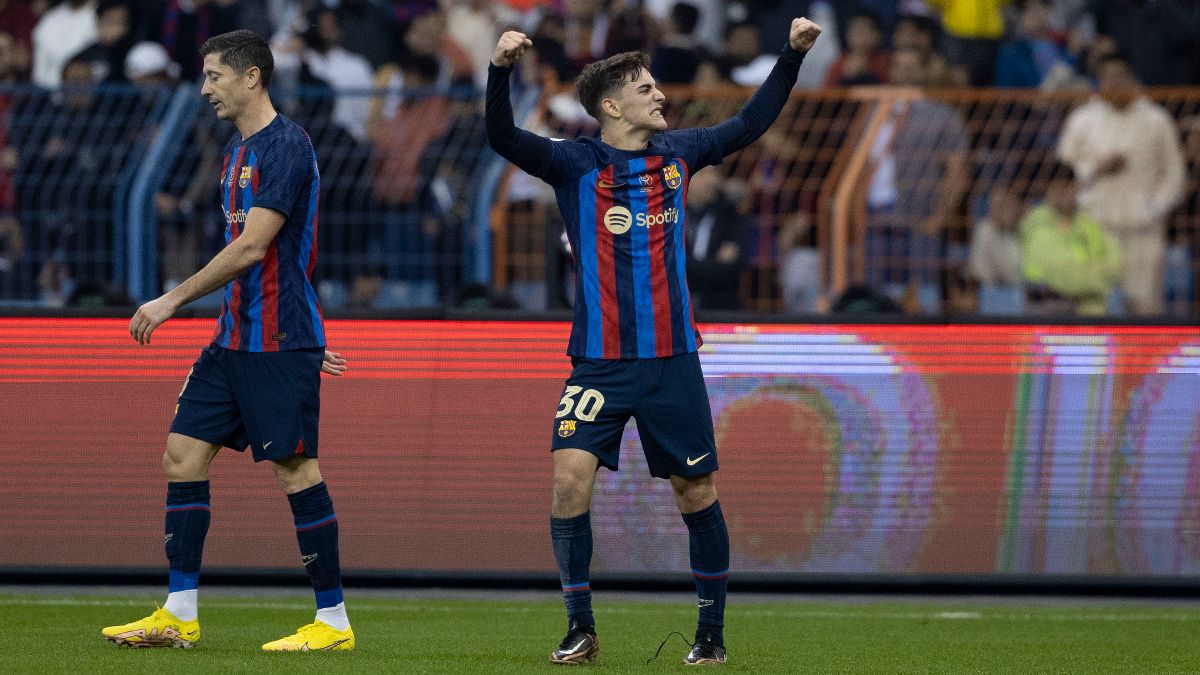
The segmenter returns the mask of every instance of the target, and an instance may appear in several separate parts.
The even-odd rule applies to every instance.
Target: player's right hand
[[[789,34],[789,43],[792,48],[798,52],[805,53],[811,49],[815,43],[822,30],[820,26],[814,22],[804,17],[793,19]]]
[[[150,343],[151,335],[156,328],[174,315],[178,307],[167,294],[144,304],[136,311],[130,322],[130,334],[140,344],[145,345]]]
[[[500,38],[491,61],[495,65],[499,67],[509,67],[522,57],[526,50],[532,46],[532,41],[524,34],[517,31],[507,31]]]
[[[338,353],[325,350],[321,369],[323,373],[335,376],[341,376],[348,366],[346,360]]]

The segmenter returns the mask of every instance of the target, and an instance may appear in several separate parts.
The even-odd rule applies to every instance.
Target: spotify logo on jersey
[[[629,209],[623,206],[613,206],[607,210],[604,216],[604,223],[606,228],[614,235],[620,235],[625,233],[630,229],[632,222],[632,215]]]

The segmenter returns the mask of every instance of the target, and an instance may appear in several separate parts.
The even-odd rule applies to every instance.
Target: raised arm
[[[510,96],[509,79],[513,65],[533,43],[524,34],[514,31],[508,31],[501,36],[489,66],[486,99],[485,121],[489,144],[500,155],[531,175],[545,179],[551,175],[554,156],[554,142],[550,140],[519,128],[515,125]]]
[[[793,20],[787,45],[770,74],[747,104],[732,118],[710,129],[718,152],[723,157],[746,147],[765,133],[781,112],[789,97],[805,54],[813,45],[821,32],[821,27],[806,18],[798,18]]]

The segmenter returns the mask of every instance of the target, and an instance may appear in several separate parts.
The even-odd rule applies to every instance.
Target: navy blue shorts
[[[573,370],[565,385],[555,419],[551,451],[572,448],[587,451],[597,456],[601,465],[614,471],[618,469],[620,443],[628,418],[634,417],[651,475],[659,478],[700,476],[717,470],[718,466],[711,412],[698,354],[694,352],[673,357],[623,360],[572,359]]]
[[[285,459],[296,454],[317,458],[320,397],[320,374],[324,350],[320,348],[272,352],[247,352],[211,345],[204,349],[194,365],[180,393],[171,432],[242,451],[251,446],[254,461]]]

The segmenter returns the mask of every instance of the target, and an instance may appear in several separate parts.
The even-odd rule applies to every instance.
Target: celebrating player
[[[249,444],[255,461],[269,460],[292,509],[302,560],[316,594],[316,619],[293,634],[262,646],[267,651],[352,650],[356,642],[344,608],[340,574],[337,519],[317,462],[320,373],[340,375],[347,365],[338,354],[326,351],[323,321],[311,280],[316,261],[319,178],[313,146],[303,129],[274,110],[268,92],[274,63],[268,43],[250,31],[241,30],[213,37],[202,46],[204,83],[201,91],[220,118],[232,121],[238,131],[225,147],[220,189],[228,244],[203,269],[166,294],[141,306],[130,321],[130,333],[140,344],[149,344],[153,331],[186,304],[225,285],[225,295],[215,337],[195,363],[180,394],[163,461],[168,480],[164,542],[169,563],[169,592],[165,606],[140,621],[102,629],[103,636],[114,643],[138,647],[191,647],[200,639],[197,592],[202,550],[211,515],[208,467],[222,445],[242,452]]]
[[[714,127],[669,131],[662,113],[665,99],[651,76],[646,56],[632,51],[588,65],[576,82],[579,99],[588,113],[600,122],[600,137],[558,143],[515,127],[508,86],[511,67],[533,43],[523,33],[508,31],[500,37],[489,70],[486,119],[489,142],[500,155],[554,187],[574,255],[576,283],[574,324],[568,347],[573,366],[558,407],[552,435],[553,487],[551,535],[568,615],[567,635],[550,655],[551,663],[570,664],[596,660],[599,647],[591,605],[589,573],[592,545],[589,511],[598,466],[616,470],[623,427],[631,416],[635,419],[652,476],[669,479],[689,533],[692,573],[700,602],[695,644],[683,662],[696,666],[726,663],[723,635],[725,595],[729,573],[729,539],[712,475],[718,467],[711,414],[697,353],[701,341],[694,325],[685,274],[684,197],[691,174],[752,143],[770,127],[786,103],[803,58],[822,30],[813,22],[800,17],[792,22],[788,43],[767,80],[738,115]]]

